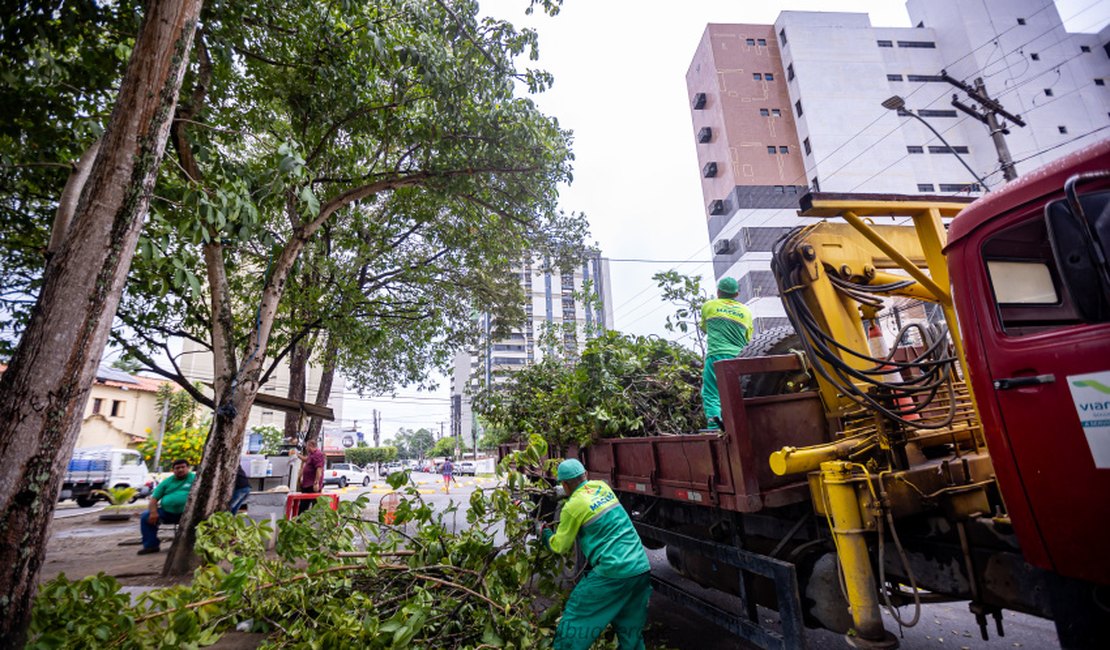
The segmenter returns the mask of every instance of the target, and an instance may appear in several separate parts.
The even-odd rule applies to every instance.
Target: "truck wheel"
[[[754,397],[778,395],[805,391],[816,387],[816,381],[803,371],[785,371],[744,376],[740,379],[744,397]],[[789,354],[794,350],[802,351],[801,340],[790,326],[778,326],[757,334],[752,340],[736,357],[741,358]]]
[[[369,476],[365,476],[362,482],[362,486],[365,487],[369,486],[370,482],[370,480]]]
[[[76,501],[78,505],[83,508],[88,508],[95,504],[97,499],[89,495],[81,495],[76,497]]]
[[[338,484],[340,489],[348,487],[347,486],[347,481],[346,477],[341,477]]]

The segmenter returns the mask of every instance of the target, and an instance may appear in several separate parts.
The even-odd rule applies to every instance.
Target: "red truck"
[[[587,448],[567,451],[583,460],[590,477],[612,484],[649,547],[666,546],[670,564],[694,581],[740,595],[746,611],[727,612],[674,584],[656,580],[656,590],[761,647],[804,648],[806,625],[843,632],[856,647],[895,647],[898,642],[883,626],[879,608],[889,606],[910,626],[911,612],[923,602],[968,601],[985,639],[992,616],[1001,635],[1003,608],[1054,619],[1063,647],[1110,647],[1110,379],[1110,142],[1103,142],[1044,167],[973,202],[946,197],[813,194],[802,197],[800,214],[814,217],[814,224],[792,232],[775,246],[773,268],[792,326],[759,334],[739,358],[717,363],[725,432],[599,440]],[[908,317],[917,303],[933,316],[905,325],[888,353],[870,326],[888,312],[895,297]],[[781,617],[776,629],[762,624],[755,606],[774,607]]]

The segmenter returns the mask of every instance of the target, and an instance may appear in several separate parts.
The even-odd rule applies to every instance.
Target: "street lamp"
[[[979,176],[975,172],[947,141],[943,137],[939,132],[935,129],[924,119],[912,111],[905,108],[905,100],[900,96],[894,95],[881,102],[881,105],[888,110],[894,110],[900,116],[909,116],[914,118],[923,124],[947,147],[948,151],[952,153],[974,178],[980,183],[983,188],[985,193],[989,193],[989,189],[985,181]]]

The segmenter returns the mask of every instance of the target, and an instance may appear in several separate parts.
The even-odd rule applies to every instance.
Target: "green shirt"
[[[548,528],[543,531],[543,542],[553,551],[561,554],[570,550],[577,538],[583,553],[595,572],[604,577],[617,579],[636,576],[650,571],[650,564],[640,539],[628,515],[610,487],[604,481],[587,481],[576,488],[562,509],[557,531],[553,534]]]
[[[700,328],[707,333],[707,356],[736,356],[750,342],[753,329],[753,319],[751,311],[745,304],[732,299],[718,298],[707,301],[702,307]]]
[[[161,481],[152,492],[151,497],[158,500],[159,507],[168,513],[183,514],[189,494],[195,480],[195,472],[190,472],[182,479],[171,476]]]

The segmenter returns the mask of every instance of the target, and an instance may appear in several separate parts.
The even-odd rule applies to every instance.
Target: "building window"
[[[810,186],[813,192],[820,192],[820,188],[818,180],[816,176],[811,179],[811,184]]]
[[[978,183],[964,184],[949,184],[941,183],[939,186],[941,192],[977,192],[981,189]]]
[[[777,109],[771,109],[771,116],[774,117],[781,117],[781,113],[780,109],[775,108]]]
[[[809,139],[806,137],[803,141],[803,145],[806,155],[810,155],[812,153],[811,146]]]
[[[935,49],[936,47],[935,42],[927,41],[903,41],[899,40],[897,43],[898,47],[903,48]]]
[[[1040,57],[1038,53],[1031,53],[1030,56],[1031,60],[1035,61],[1039,61]]]
[[[921,154],[925,152],[922,146],[907,146],[907,153],[912,154]]]
[[[753,73],[753,80],[759,81],[763,78],[761,73]]]
[[[900,74],[887,74],[886,76],[888,81],[894,81],[898,82],[903,81],[903,76]]]
[[[890,40],[877,40],[878,47],[883,48],[892,48],[894,43]]]
[[[1020,25],[1026,25],[1026,19],[1022,18],[1017,18],[1017,24]]]
[[[769,81],[773,81],[774,77],[772,73],[764,73],[764,80]]]
[[[780,185],[776,185],[775,187],[774,185],[774,192],[778,194],[785,194],[785,186]]]
[[[796,115],[799,117],[803,115],[803,111],[801,102],[799,100],[795,102]]]
[[[917,188],[919,192],[935,192],[934,184],[917,184]]]
[[[952,153],[952,152],[964,154],[969,153],[968,147],[964,146],[956,146],[952,147],[942,146],[929,146],[928,149],[930,154],[935,154]]]
[[[788,81],[794,80],[795,76],[794,70],[792,64],[788,64],[787,71],[787,75]]]
[[[123,417],[125,413],[125,402],[121,400],[113,400],[111,408],[111,417]]]
[[[779,153],[782,154],[787,154],[789,153],[788,146],[779,146]]]
[[[915,75],[911,74],[906,76],[906,80],[910,82],[944,82],[944,79],[939,75]]]
[[[746,44],[749,46],[755,46],[755,39],[749,38],[747,39],[746,40]]]
[[[1067,134],[1068,132],[1067,127],[1062,125],[1058,127],[1058,132],[1061,134]]]
[[[718,171],[716,162],[708,162],[703,168],[703,176],[707,178],[711,178],[716,176]]]
[[[725,212],[724,204],[723,200],[718,199],[711,201],[708,207],[708,211],[710,215],[719,215]]]
[[[764,108],[759,110],[761,116],[766,117],[768,117],[770,113],[769,114],[769,109]]]
[[[711,127],[704,127],[699,130],[698,135],[698,143],[705,143],[709,142],[712,138],[712,131]]]
[[[1081,44],[1080,49],[1082,53],[1087,53],[1091,52],[1091,48],[1086,45],[1082,45]]]
[[[781,45],[786,45],[787,43],[787,38],[784,29],[780,29],[779,36]]]
[[[705,107],[707,98],[706,93],[696,93],[692,103],[693,109],[697,110],[701,110]]]
[[[957,112],[954,110],[938,109],[919,109],[917,112],[919,116],[926,117],[948,117],[953,118],[957,117]]]
[[[776,153],[776,147],[774,146],[767,146],[767,153],[773,155]]]
[[[766,39],[761,38],[759,39],[758,40],[758,45],[762,46],[766,46],[768,44],[767,43]]]
[[[100,414],[103,406],[103,400],[99,398],[93,398],[92,414]]]
[[[1044,94],[1049,97],[1053,96],[1053,92],[1051,88],[1045,88],[1044,90]]]
[[[1103,86],[1106,84],[1105,83],[1104,79],[1100,78],[1096,78],[1095,80],[1094,78],[1094,85],[1099,86]]]

